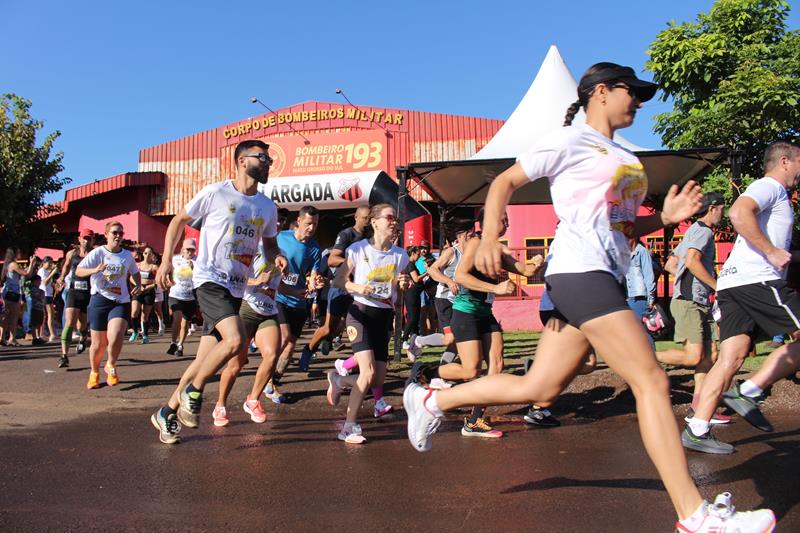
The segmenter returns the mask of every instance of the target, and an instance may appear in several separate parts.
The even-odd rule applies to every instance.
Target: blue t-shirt
[[[277,244],[287,258],[288,266],[283,278],[283,284],[301,290],[307,288],[306,277],[313,271],[320,272],[321,249],[317,242],[311,239],[303,243],[297,240],[293,230],[284,230],[277,235]],[[306,302],[305,298],[287,295],[279,293],[276,298],[277,302],[292,308],[306,308]]]

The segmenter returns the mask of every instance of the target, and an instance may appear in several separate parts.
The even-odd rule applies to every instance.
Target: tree
[[[658,34],[648,51],[650,58],[646,65],[663,91],[660,97],[663,101],[672,100],[673,110],[657,115],[654,129],[668,148],[677,149],[695,147],[720,146],[740,151],[742,158],[742,185],[732,184],[728,169],[717,169],[706,180],[704,189],[724,192],[730,199],[737,187],[742,188],[762,174],[762,159],[765,148],[772,142],[783,140],[796,143],[800,138],[800,32],[787,30],[786,22],[790,7],[785,0],[717,0],[708,14],[700,12],[696,22],[677,24],[673,21]]]
[[[72,180],[56,176],[63,171],[62,161],[63,155],[60,151],[51,158],[51,152],[55,141],[61,134],[57,131],[46,136],[41,146],[36,146],[37,132],[43,128],[43,122],[35,120],[30,115],[31,101],[12,94],[3,94],[0,100],[0,200],[0,250],[12,245],[27,248],[35,246],[44,229],[42,224],[33,223],[39,218],[58,211],[57,207],[45,204],[44,195],[58,191]]]

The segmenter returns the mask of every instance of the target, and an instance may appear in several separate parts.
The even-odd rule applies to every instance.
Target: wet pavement
[[[291,374],[284,389],[292,393],[294,403],[278,406],[264,402],[269,421],[254,425],[240,408],[260,358],[254,357],[231,396],[229,427],[215,429],[209,416],[217,390],[215,382],[208,385],[200,429],[183,429],[183,442],[176,446],[162,445],[148,417],[169,393],[187,362],[161,355],[166,347],[163,339],[149,346],[126,346],[120,366],[121,385],[94,391],[82,389],[87,373],[85,355],[74,358],[70,371],[46,372],[55,368],[52,349],[0,351],[0,531],[71,531],[114,530],[159,531],[381,531],[436,530],[515,531],[671,531],[675,518],[670,502],[641,444],[630,395],[602,370],[585,386],[572,387],[555,412],[565,422],[561,428],[546,430],[528,428],[521,419],[522,409],[494,409],[497,426],[508,434],[502,439],[490,441],[461,437],[458,415],[451,415],[435,438],[431,453],[414,452],[406,438],[403,412],[373,421],[370,400],[365,403],[363,429],[368,441],[363,445],[346,445],[335,438],[344,409],[325,405],[323,370],[331,367],[331,358],[316,362],[311,376]],[[740,420],[716,434],[739,448],[732,456],[688,455],[691,471],[707,498],[728,489],[741,509],[769,505],[779,517],[778,531],[800,531],[800,480],[800,416],[789,411],[769,412],[776,432],[764,435]],[[388,385],[388,402],[401,408],[401,373]],[[681,398],[683,378],[673,376],[674,395]]]

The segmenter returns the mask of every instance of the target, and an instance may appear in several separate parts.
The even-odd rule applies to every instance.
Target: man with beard
[[[197,427],[202,404],[204,385],[226,362],[244,348],[247,341],[244,326],[239,314],[239,308],[252,263],[262,240],[266,259],[282,271],[286,269],[287,262],[277,245],[277,209],[273,201],[257,190],[258,185],[266,183],[272,161],[268,154],[269,146],[261,141],[249,140],[238,144],[234,153],[236,178],[206,186],[172,219],[166,233],[163,260],[156,277],[157,282],[164,290],[172,286],[173,253],[183,227],[191,220],[202,218],[203,222],[193,273],[193,283],[204,320],[203,333],[195,359],[183,374],[179,385],[165,405],[152,415],[151,421],[158,431],[161,442],[171,445],[179,441],[180,423],[190,427]]]

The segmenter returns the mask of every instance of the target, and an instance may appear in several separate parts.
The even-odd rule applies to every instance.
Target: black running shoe
[[[182,357],[184,354],[184,349],[182,345],[178,345],[174,355],[177,357]]]
[[[438,368],[434,365],[427,363],[423,363],[419,361],[416,361],[411,368],[410,374],[406,381],[406,386],[412,383],[415,383],[427,388],[433,378],[437,377],[437,372]]]
[[[172,342],[166,352],[169,355],[175,355],[176,351],[177,351],[178,347],[176,343]]]
[[[331,351],[332,347],[331,341],[326,338],[321,341],[319,345],[320,352],[325,356],[329,355],[330,351]]]
[[[741,416],[748,422],[755,427],[765,432],[773,432],[773,426],[760,410],[759,404],[763,402],[764,394],[754,398],[741,394],[740,389],[741,382],[738,382],[727,391],[722,394],[722,400],[726,406],[733,410]]]
[[[84,352],[86,348],[86,344],[85,341],[79,341],[76,346],[76,351],[79,355],[80,354]]]
[[[58,364],[58,368],[64,368],[69,366],[69,361],[67,357],[62,355],[59,359]]]
[[[539,408],[535,408],[532,406],[524,416],[525,422],[532,426],[544,428],[551,428],[560,426],[561,424],[559,420],[552,416],[551,412],[547,409]]]

